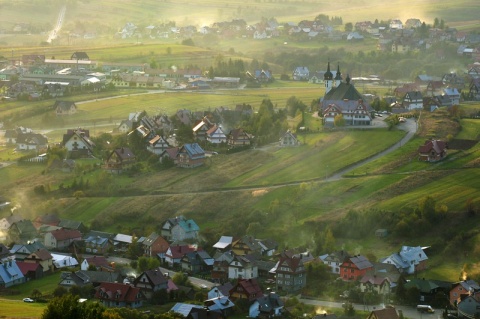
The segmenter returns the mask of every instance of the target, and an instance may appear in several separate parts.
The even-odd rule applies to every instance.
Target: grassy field
[[[46,303],[25,303],[21,300],[8,300],[0,299],[0,318],[21,319],[40,318],[43,312],[47,305]]]

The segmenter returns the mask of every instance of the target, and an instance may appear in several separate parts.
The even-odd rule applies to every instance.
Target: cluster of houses
[[[428,267],[427,247],[407,246],[375,262],[362,255],[352,255],[342,250],[315,257],[307,251],[279,250],[276,241],[269,239],[257,239],[248,235],[241,237],[221,236],[215,244],[205,249],[198,245],[200,228],[194,220],[179,216],[168,219],[162,223],[159,233],[155,232],[146,237],[135,238],[129,235],[87,230],[81,222],[60,219],[54,214],[43,215],[31,221],[13,214],[0,220],[0,232],[8,237],[3,241],[15,243],[10,247],[0,244],[0,287],[7,288],[56,272],[61,272],[60,286],[67,287],[92,285],[95,289],[95,298],[108,307],[139,307],[147,300],[181,294],[187,299],[193,299],[194,289],[177,285],[160,268],[148,269],[135,276],[128,276],[117,271],[114,263],[108,261],[107,254],[126,251],[130,245],[138,245],[144,256],[158,258],[165,267],[209,279],[215,283],[202,307],[182,303],[178,303],[171,309],[187,316],[201,308],[214,312],[221,317],[225,317],[233,311],[236,301],[240,299],[249,302],[249,317],[278,316],[285,311],[283,302],[277,293],[300,293],[307,283],[307,268],[310,263],[323,263],[332,274],[341,280],[355,283],[361,292],[375,292],[386,297],[390,296],[401,281],[406,289],[415,288],[419,291],[421,301],[425,303],[433,302],[439,294],[444,294],[462,316],[474,316],[480,303],[477,297],[480,292],[480,286],[472,280],[464,280],[456,283],[421,279],[416,276],[406,281],[406,276],[419,274]],[[159,290],[167,293],[158,294]]]

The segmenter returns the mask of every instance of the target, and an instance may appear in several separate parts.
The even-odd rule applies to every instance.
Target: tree
[[[178,272],[172,277],[172,281],[177,285],[186,286],[192,286],[192,285],[189,280],[188,275],[182,272]]]
[[[254,237],[263,229],[260,223],[258,222],[250,222],[246,230],[246,232],[248,235],[252,235]]]
[[[42,297],[42,293],[37,289],[34,289],[32,292],[31,297],[35,300],[40,299]]]
[[[84,319],[84,303],[78,303],[78,297],[70,294],[66,294],[60,297],[56,297],[49,302],[40,319]]]
[[[345,31],[348,32],[352,32],[353,28],[353,24],[350,22],[349,22],[345,24]]]
[[[335,127],[341,127],[345,126],[345,119],[344,119],[342,114],[337,114],[339,115],[336,115],[334,119],[334,123]]]

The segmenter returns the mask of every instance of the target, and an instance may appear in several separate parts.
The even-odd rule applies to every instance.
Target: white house
[[[248,256],[236,256],[229,265],[228,270],[228,279],[252,279],[258,277],[258,268],[254,260],[248,258]]]
[[[207,131],[207,141],[213,144],[215,144],[226,143],[227,139],[226,135],[220,126],[215,125]]]

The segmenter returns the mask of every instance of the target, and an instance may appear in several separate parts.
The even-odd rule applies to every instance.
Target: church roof
[[[348,80],[346,83],[342,82],[336,87],[331,89],[327,94],[326,92],[324,99],[325,101],[352,100],[358,100],[363,99],[362,95],[357,91],[353,84],[351,84]]]
[[[333,79],[333,75],[330,69],[330,62],[328,62],[327,72],[325,72],[324,77],[325,82],[327,80],[331,80]]]

